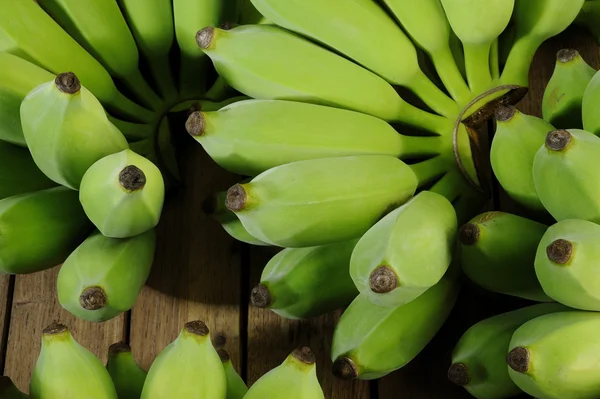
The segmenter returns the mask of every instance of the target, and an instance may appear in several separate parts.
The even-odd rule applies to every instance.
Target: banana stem
[[[434,157],[411,165],[410,166],[417,177],[419,184],[419,188],[438,179],[446,173],[451,167],[451,159],[444,155],[438,155]]]
[[[441,153],[445,141],[441,137],[431,136],[408,136],[400,134],[401,138],[401,146],[400,151],[397,157],[402,160],[429,157],[437,155]]]
[[[418,75],[413,78],[409,84],[408,88],[412,91],[428,106],[435,112],[440,115],[453,119],[456,118],[460,111],[458,104],[442,92],[420,69]]]
[[[177,86],[174,80],[169,61],[168,56],[164,55],[165,56],[159,56],[149,59],[149,66],[151,74],[164,101],[169,104],[174,104],[177,100],[179,95]]]
[[[109,101],[106,101],[106,105],[113,108],[118,111],[125,116],[135,119],[137,122],[150,123],[155,119],[155,114],[151,111],[135,103],[126,97],[118,91],[116,91],[116,95]]]
[[[156,111],[162,109],[162,102],[161,98],[157,95],[144,78],[138,68],[133,73],[123,79],[128,88],[134,92],[145,105],[150,107],[152,110]]]
[[[464,184],[459,180],[463,178],[458,171],[454,170],[445,174],[429,191],[434,192],[443,196],[451,202],[455,201],[462,193],[464,186]]]
[[[525,36],[520,38],[516,39],[510,52],[500,79],[500,85],[512,84],[524,87],[529,87],[529,70],[538,47],[541,43]]]
[[[405,124],[434,133],[440,136],[447,136],[452,134],[453,128],[453,121],[445,117],[430,113],[413,106],[407,102],[403,102],[397,116],[390,122],[397,122]]]
[[[500,75],[499,54],[499,39],[497,38],[492,44],[490,54],[490,67],[492,79],[495,80],[499,79]]]
[[[464,45],[465,55],[465,61],[467,77],[470,89],[473,93],[478,94],[487,89],[491,84],[493,80],[491,75],[490,66],[490,55],[491,43],[487,43],[482,45],[466,44]]]
[[[206,78],[204,73],[206,65],[209,61],[207,56],[204,54],[196,58],[191,58],[182,53],[180,72],[180,85],[179,90],[181,99],[189,99],[202,98],[206,91]]]
[[[472,95],[461,73],[449,47],[444,47],[437,52],[430,54],[431,59],[438,74],[450,96],[462,106],[466,105],[471,100]]]
[[[141,140],[152,137],[154,134],[154,130],[152,126],[147,124],[139,124],[128,122],[123,121],[119,119],[115,118],[108,114],[107,116],[111,123],[117,127],[126,138],[129,141],[136,141]]]

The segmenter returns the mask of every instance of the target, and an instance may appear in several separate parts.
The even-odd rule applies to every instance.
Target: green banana
[[[543,212],[545,209],[539,198],[534,184],[532,171],[535,155],[543,144],[547,133],[556,129],[551,124],[540,118],[522,113],[514,107],[501,106],[497,108],[495,116],[496,122],[496,129],[490,149],[490,160],[494,174],[503,188],[512,199],[532,210]]]
[[[559,222],[549,227],[539,243],[535,260],[535,269],[537,277],[546,294],[555,300],[573,308],[584,310],[600,310],[600,298],[595,277],[597,267],[598,251],[597,241],[600,236],[600,226],[591,222],[575,219],[567,219]]]
[[[249,100],[237,102],[213,112],[192,112],[186,123],[187,131],[201,144],[215,162],[228,171],[246,176],[255,176],[271,168],[295,161],[319,158],[372,154],[391,155],[401,159],[416,158],[436,155],[442,152],[445,141],[440,137],[407,136],[400,134],[391,126],[380,119],[357,112],[300,102],[271,100]]]
[[[407,304],[395,307],[385,307],[374,304],[365,296],[360,294],[345,311],[335,328],[331,352],[333,362],[333,374],[338,378],[345,380],[357,379],[370,380],[380,378],[408,364],[431,340],[444,323],[453,307],[459,292],[459,283],[455,266],[451,266],[447,273],[439,282],[417,298]]]
[[[600,15],[600,2],[595,0],[586,0],[580,12],[574,22],[574,24],[587,30],[594,38],[599,45],[600,43],[600,27],[597,22]]]
[[[585,62],[577,50],[573,49],[562,49],[557,54],[557,58],[554,71],[545,89],[542,102],[542,108],[543,118],[557,128],[568,128],[579,129],[583,128],[582,115],[582,103],[586,89],[597,71]]]
[[[570,311],[542,315],[525,323],[515,331],[509,345],[507,359],[509,375],[515,384],[525,392],[539,399],[593,399],[600,396],[600,386],[597,378],[600,368],[597,360],[600,355],[600,347],[597,335],[600,324],[600,314],[594,312]]]
[[[96,0],[88,0],[84,2],[77,0],[37,0],[38,4],[56,21],[61,25],[63,29],[95,58],[114,76],[120,79],[130,90],[136,94],[137,100],[156,110],[161,108],[161,100],[145,80],[138,67],[139,61],[139,53],[134,39],[116,1]]]
[[[547,229],[543,224],[509,213],[495,211],[484,213],[474,218],[459,229],[460,255],[463,272],[474,282],[487,290],[537,301],[544,302],[553,301],[544,292],[536,276],[534,265],[535,256],[538,244]]]
[[[441,280],[450,265],[455,244],[457,229],[457,220],[455,212],[450,201],[441,195],[427,191],[421,192],[381,219],[362,236],[354,248],[350,262],[350,274],[359,292],[377,305],[395,307],[412,301]]]
[[[34,1],[26,1],[0,0],[0,36],[9,37],[21,51],[25,53],[39,65],[56,74],[71,71],[81,78],[82,84],[86,87],[106,106],[113,110],[142,122],[152,122],[155,117],[152,112],[136,104],[121,94],[118,90],[109,74],[100,63],[88,53],[72,38]]]
[[[600,73],[595,73],[591,80],[585,89],[581,106],[582,118],[584,130],[588,131],[600,137],[600,117],[597,116],[595,105],[600,99]]]
[[[57,185],[45,176],[37,167],[32,158],[28,150],[2,141],[0,141],[0,200],[17,195],[47,189]]]
[[[499,43],[500,37],[498,37],[491,43],[490,53],[490,57],[489,59],[491,76],[494,81],[500,78],[500,76]]]
[[[174,80],[170,63],[169,55],[174,42],[174,29],[172,0],[118,0],[121,9],[141,53],[147,62],[151,74],[159,92],[166,103],[171,104],[177,100],[178,90]]]
[[[120,342],[114,344],[109,347],[108,359],[106,367],[108,372],[115,387],[119,399],[139,399],[143,388],[147,373],[141,368],[137,364],[131,353],[131,348],[126,342]]]
[[[35,364],[31,377],[29,390],[31,398],[36,399],[82,398],[97,399],[117,399],[117,393],[108,372],[101,361],[93,354],[76,341],[66,326],[55,322],[44,329],[40,353]]]
[[[493,81],[489,64],[491,48],[493,43],[507,27],[511,19],[515,4],[515,0],[488,0],[484,4],[477,0],[440,0],[453,30],[462,42],[465,56],[465,64],[467,77],[471,91],[475,93],[480,93],[489,87]]]
[[[302,347],[295,350],[278,366],[265,374],[251,386],[244,398],[245,399],[325,399],[324,394],[316,374],[316,361],[314,353],[307,347]]]
[[[240,11],[239,24],[243,25],[264,24],[271,24],[271,22],[260,13],[253,4],[251,0],[241,0]]]
[[[261,241],[284,247],[308,247],[352,239],[364,234],[383,214],[404,202],[414,194],[418,184],[416,176],[410,167],[395,157],[381,155],[367,155],[316,159],[295,162],[276,167],[257,176],[248,183],[234,185],[227,191],[226,206],[237,215],[249,233]]]
[[[470,327],[462,336],[454,348],[452,355],[452,364],[448,371],[448,377],[451,382],[463,387],[473,396],[478,399],[496,399],[509,398],[517,395],[523,392],[513,382],[509,376],[506,364],[506,355],[509,344],[515,330],[527,321],[546,314],[566,311],[570,308],[554,303],[532,305],[490,317],[479,322]]]
[[[251,292],[251,302],[253,306],[270,309],[280,316],[290,319],[307,319],[330,313],[346,306],[357,296],[358,292],[348,272],[348,266],[352,252],[356,244],[356,239],[339,243],[306,248],[290,248],[284,249],[278,253],[268,262],[261,275],[260,284],[253,288]]]
[[[178,337],[171,343],[156,357],[149,370],[140,399],[168,399],[175,398],[198,399],[226,399],[226,375],[219,356],[212,344],[208,327],[202,321],[192,321],[185,324]]]
[[[19,274],[31,273],[47,269],[58,265],[64,261],[67,257],[83,240],[90,231],[91,227],[78,200],[76,192],[64,187],[57,187],[39,191],[15,196],[0,200],[0,224],[2,231],[0,238],[0,273]]]
[[[123,238],[136,236],[155,227],[159,222],[163,206],[165,193],[164,182],[161,172],[152,162],[130,150],[126,150],[106,156],[95,163],[89,168],[82,179],[79,197],[82,205],[88,217],[105,237]]]
[[[225,399],[243,399],[244,395],[247,393],[248,389],[247,385],[239,375],[234,368],[229,355],[224,349],[219,349],[217,352],[222,362],[225,374],[227,386],[227,393]]]
[[[139,140],[153,138],[154,132],[154,126],[147,124],[142,124],[129,122],[118,119],[107,114],[109,121],[119,129],[128,141],[137,141]]]
[[[466,105],[472,97],[471,93],[461,74],[453,55],[450,45],[450,40],[452,32],[443,8],[439,0],[422,0],[408,2],[404,0],[383,0],[384,5],[390,10],[407,33],[415,43],[428,54],[441,80],[451,96],[462,106]],[[423,21],[424,16],[428,17],[427,22]]]
[[[563,31],[574,21],[581,9],[585,0],[516,0],[514,9],[513,18],[516,30],[514,42],[509,54],[500,79],[497,83],[501,85],[517,85],[525,87],[529,87],[529,72],[531,63],[536,52],[540,45],[549,38],[557,35]]]
[[[240,92],[257,99],[273,99],[309,102],[363,112],[388,121],[402,122],[441,134],[448,134],[452,129],[452,122],[445,118],[421,110],[404,101],[389,83],[373,73],[332,52],[288,31],[272,25],[242,25],[230,30],[208,27],[198,32],[197,43],[212,60],[218,73],[225,78],[230,85]],[[306,71],[312,71],[310,79],[306,79]]]
[[[377,3],[367,0],[346,1],[342,0],[330,0],[326,2],[319,0],[289,0],[284,2],[275,0],[251,0],[254,5],[262,15],[279,26],[313,39],[347,56],[366,68],[379,75],[392,84],[406,87],[413,92],[428,106],[435,112],[454,119],[459,113],[458,105],[437,87],[422,71],[419,65],[416,49],[411,41]]]
[[[533,166],[533,177],[536,190],[541,201],[549,213],[558,221],[566,219],[582,219],[600,223],[600,187],[597,183],[598,175],[594,167],[594,163],[600,155],[600,138],[584,130],[572,129],[568,130],[556,130],[548,133],[545,143],[536,154]]]
[[[36,87],[55,78],[52,74],[30,62],[9,53],[0,53],[0,140],[6,141],[21,146],[25,147],[26,143],[23,135],[19,113],[21,103],[27,94]]]
[[[63,308],[79,318],[89,321],[99,322],[109,320],[132,308],[150,273],[154,258],[156,237],[153,229],[131,238],[122,239],[108,238],[97,232],[89,236],[66,260],[60,270],[57,281],[57,293],[59,302]]]
[[[25,393],[21,392],[14,384],[10,378],[6,376],[0,376],[0,399],[26,399],[29,397]]]
[[[53,81],[47,82],[35,88],[26,96],[21,105],[20,112],[24,136],[33,158],[40,170],[56,183],[78,190],[85,171],[94,163],[105,156],[128,148],[127,140],[121,133],[108,119],[102,106],[90,91],[85,88],[74,73],[61,73]]]

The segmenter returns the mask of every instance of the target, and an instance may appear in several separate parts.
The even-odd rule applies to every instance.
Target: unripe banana
[[[243,399],[324,399],[324,394],[318,380],[316,373],[316,363],[315,356],[311,350],[307,347],[302,347],[295,350],[285,359],[283,363],[268,372],[253,384]]]
[[[356,244],[356,239],[339,243],[307,248],[288,248],[279,252],[268,262],[261,275],[260,284],[251,291],[251,304],[261,308],[269,308],[279,315],[289,319],[306,319],[326,314],[349,305],[358,294],[357,290],[348,272],[348,266],[352,252]]]
[[[600,156],[600,138],[584,130],[572,129],[568,130],[558,130],[548,133],[545,143],[536,154],[533,167],[533,175],[535,187],[541,202],[551,215],[558,221],[566,219],[582,219],[600,223],[600,186],[598,182],[600,178],[595,167],[595,162]]]
[[[20,112],[24,136],[34,160],[42,172],[55,182],[73,189],[79,189],[82,177],[86,171],[93,163],[107,155],[121,151],[128,147],[127,141],[121,133],[108,119],[102,106],[89,90],[82,86],[77,76],[70,72],[59,74],[54,81],[45,83],[37,87],[26,96],[21,105]]]
[[[212,344],[208,327],[202,321],[191,321],[186,324],[176,339],[171,343],[156,357],[149,370],[140,399],[171,399],[175,398],[198,399],[226,399],[226,375],[219,356]]]
[[[247,392],[248,388],[246,384],[236,371],[233,366],[229,355],[224,349],[220,349],[217,351],[222,362],[225,373],[226,380],[227,386],[227,390],[226,399],[242,399]]]
[[[386,307],[375,305],[364,295],[360,294],[344,312],[334,331],[331,355],[333,362],[333,374],[338,378],[345,380],[357,379],[370,380],[380,378],[408,364],[431,340],[447,319],[453,307],[460,290],[456,267],[453,265],[439,282],[420,296],[407,304],[395,307]]]
[[[579,129],[583,128],[582,116],[582,104],[585,91],[597,71],[585,62],[577,50],[573,49],[562,49],[557,54],[557,59],[553,73],[545,89],[542,104],[542,108],[543,118],[557,128],[574,129]]]
[[[260,13],[253,4],[251,0],[241,0],[240,9],[240,13],[239,24],[243,25],[264,24],[271,24],[271,22]]]
[[[418,182],[415,174],[409,166],[394,157],[378,155],[357,156],[315,159],[290,163],[266,171],[245,184],[236,184],[227,191],[226,206],[237,215],[249,233],[261,241],[283,247],[308,247],[358,238],[363,234],[387,212],[410,198],[416,190]]]
[[[600,15],[600,2],[595,0],[586,0],[580,12],[574,22],[574,24],[585,29],[593,36],[596,41],[596,43],[600,44],[600,27],[597,23],[598,19]]]
[[[0,141],[0,200],[17,195],[47,189],[56,186],[56,183],[47,178],[37,167],[28,150],[2,141]]]
[[[21,146],[25,147],[26,145],[22,130],[19,112],[21,103],[27,94],[36,87],[55,78],[52,74],[34,64],[9,53],[0,53],[0,140],[6,141]]]
[[[21,392],[14,384],[10,378],[6,376],[0,376],[0,399],[26,399],[29,397],[25,393]]]
[[[542,315],[525,323],[515,331],[509,345],[507,359],[509,375],[518,387],[533,397],[541,399],[594,399],[600,397],[600,387],[598,380],[600,365],[597,360],[600,355],[600,342],[597,338],[597,333],[600,328],[600,314],[595,312],[571,311]]]
[[[197,43],[212,60],[217,71],[235,89],[251,97],[259,99],[273,99],[309,102],[363,112],[388,121],[402,122],[443,134],[448,132],[448,125],[451,121],[439,116],[427,113],[405,102],[388,82],[373,73],[332,52],[297,35],[276,26],[268,25],[242,25],[230,30],[224,30],[212,27],[205,28],[197,33]],[[312,71],[310,79],[306,79],[306,71]]]
[[[584,310],[600,310],[600,295],[599,290],[600,284],[595,277],[598,268],[600,249],[597,244],[600,237],[600,226],[591,222],[575,219],[567,219],[559,222],[549,227],[539,243],[535,260],[535,270],[538,278],[546,294],[555,300],[573,308]]]
[[[78,398],[101,399],[117,399],[117,393],[107,370],[102,362],[93,354],[75,340],[66,326],[54,323],[44,329],[40,353],[33,370],[30,383],[30,395],[32,399],[55,399]]]
[[[123,238],[136,236],[155,227],[160,219],[165,196],[164,180],[160,171],[152,162],[130,150],[125,150],[118,153],[106,156],[95,163],[89,168],[82,179],[79,197],[82,205],[88,217],[105,237]]]
[[[544,292],[536,276],[534,262],[538,245],[547,228],[545,225],[516,215],[497,211],[484,213],[475,217],[468,223],[461,227],[458,235],[460,243],[460,257],[463,271],[474,282],[487,290],[537,301],[548,302],[552,301]]]
[[[377,3],[367,0],[349,1],[341,0],[330,0],[326,2],[319,0],[289,0],[284,2],[275,0],[252,0],[258,11],[275,24],[314,40],[336,50],[395,85],[403,86],[414,92],[418,97],[436,113],[452,118],[458,116],[459,106],[430,81],[420,68],[416,50],[412,42]]]
[[[510,379],[506,365],[506,355],[509,344],[515,330],[527,321],[546,314],[565,311],[570,309],[562,305],[554,303],[538,304],[522,308],[490,317],[479,322],[470,327],[462,336],[454,348],[452,355],[452,364],[448,371],[448,377],[451,382],[463,387],[473,396],[478,399],[503,399],[515,396],[523,392]]]
[[[108,238],[98,232],[94,233],[79,246],[66,260],[60,270],[57,281],[57,295],[61,306],[74,315],[84,320],[97,322],[111,319],[132,308],[150,273],[154,258],[156,237],[153,229],[134,237],[123,239]]]
[[[207,112],[195,111],[189,117],[186,124],[187,130],[219,165],[229,171],[246,176],[255,176],[271,168],[295,161],[319,158],[372,154],[391,155],[401,159],[433,156],[442,152],[443,139],[439,137],[406,136],[398,133],[392,126],[380,119],[357,112],[300,102],[269,100],[248,100],[234,103],[217,111]]]
[[[600,73],[596,73],[591,80],[585,89],[581,106],[581,110],[583,119],[583,125],[584,129],[600,137],[600,118],[597,114],[596,104],[600,101]]]
[[[0,225],[2,229],[0,236],[0,273],[19,274],[36,272],[56,266],[63,262],[67,257],[84,239],[92,228],[78,200],[76,192],[64,187],[56,187],[41,191],[15,196],[0,200]]]
[[[451,262],[456,240],[457,218],[452,204],[444,196],[428,191],[422,191],[404,204],[381,219],[362,236],[354,249],[350,262],[350,275],[360,293],[377,305],[395,307],[410,302],[441,280]]]
[[[540,118],[522,113],[513,107],[500,106],[496,112],[496,130],[490,149],[490,160],[494,174],[503,188],[512,199],[532,210],[541,212],[545,210],[539,198],[534,184],[532,171],[535,155],[543,144],[547,133],[556,129],[552,125]]]
[[[120,342],[114,344],[109,347],[108,359],[106,367],[108,372],[115,387],[119,399],[139,399],[141,394],[147,373],[138,366],[132,355],[130,346],[124,342]]]

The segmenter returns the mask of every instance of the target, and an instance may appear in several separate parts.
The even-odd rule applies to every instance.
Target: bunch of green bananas
[[[308,399],[325,399],[316,374],[315,356],[308,347],[298,347],[279,365],[268,372],[249,387],[236,371],[227,352],[222,349],[216,350],[212,343],[209,329],[201,320],[187,322],[176,338],[156,357],[148,371],[139,366],[133,356],[129,345],[123,341],[110,346],[106,366],[98,358],[75,340],[67,326],[56,322],[44,329],[41,349],[30,379],[29,396],[17,389],[9,377],[0,377],[0,399],[22,399],[30,397],[35,399],[76,398],[121,399],[170,399],[177,398],[222,399],[263,399],[267,398]]]

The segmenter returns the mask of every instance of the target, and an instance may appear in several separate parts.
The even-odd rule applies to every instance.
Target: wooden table
[[[197,319],[205,321],[210,328],[215,345],[229,350],[235,366],[250,384],[277,365],[298,345],[307,343],[317,354],[318,374],[327,399],[469,398],[465,391],[446,382],[446,374],[452,348],[466,328],[485,317],[523,304],[519,300],[483,292],[472,286],[465,287],[450,319],[429,346],[408,366],[376,382],[345,382],[335,379],[330,372],[331,363],[329,356],[332,333],[339,313],[301,322],[282,319],[270,311],[249,307],[249,290],[258,283],[262,268],[270,256],[269,250],[252,248],[233,241],[216,223],[203,214],[200,203],[208,193],[228,188],[236,179],[219,168],[189,136],[182,134],[179,138],[184,186],[170,195],[159,230],[159,243],[153,272],[133,311],[102,324],[91,323],[78,320],[62,309],[56,300],[55,287],[58,268],[35,274],[19,276],[0,276],[0,371],[11,377],[20,389],[27,390],[29,378],[40,349],[42,329],[56,319],[67,324],[79,342],[105,360],[109,345],[122,339],[131,343],[134,355],[141,365],[147,369],[156,355],[177,336],[186,321]],[[593,67],[600,68],[598,48],[590,36],[574,28],[546,42],[539,50],[531,71],[531,89],[519,106],[523,112],[541,116],[540,104],[544,88],[553,70],[556,51],[566,47],[576,48]],[[519,212],[511,203],[500,199],[495,205],[497,209]]]

